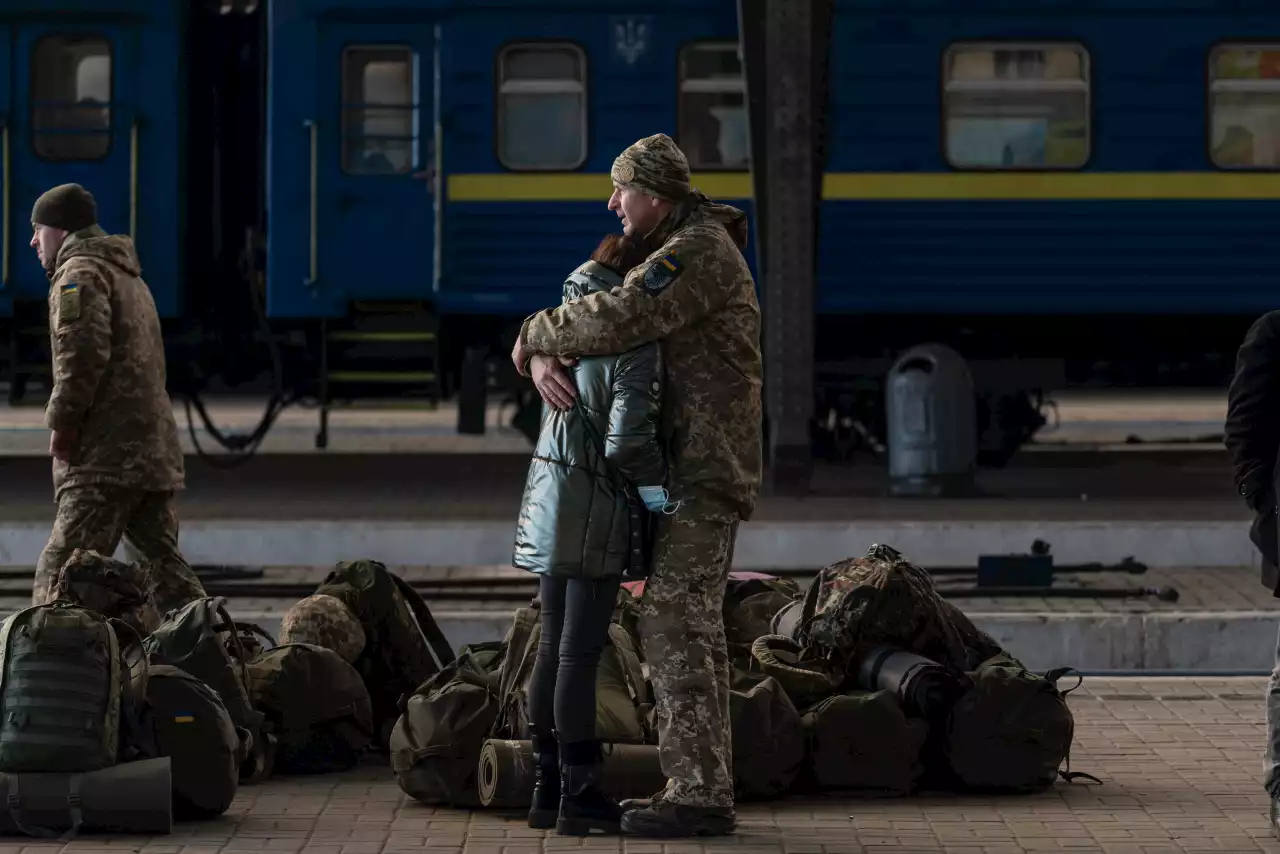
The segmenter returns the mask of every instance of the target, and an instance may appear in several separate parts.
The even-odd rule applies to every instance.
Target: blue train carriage
[[[348,0],[277,0],[270,6],[268,312],[272,318],[322,321],[321,398],[374,394],[380,385],[441,395],[443,376],[457,376],[467,351],[505,355],[521,317],[559,301],[562,280],[619,221],[605,206],[612,189],[608,173],[615,154],[641,136],[662,130],[674,136],[690,156],[696,184],[713,197],[746,205],[750,193],[735,4],[730,0],[691,2],[448,2],[393,0],[357,5]]]
[[[184,67],[181,61],[187,4],[176,0],[118,0],[109,4],[97,0],[10,0],[0,7],[0,292],[0,317],[5,345],[0,356],[11,402],[19,402],[31,381],[47,383],[49,373],[47,303],[48,281],[31,247],[30,210],[39,193],[58,184],[77,181],[91,190],[97,199],[101,224],[109,231],[133,235],[159,311],[168,320],[183,313],[183,215],[180,177],[183,166],[180,101]]]
[[[1251,319],[1276,306],[1280,208],[1280,22],[1263,0],[1125,0],[1084,4],[1053,0],[839,0],[833,30],[829,159],[820,243],[818,351],[828,390],[839,388],[838,375],[881,376],[889,361],[870,357],[928,339],[949,341],[970,359],[992,397],[987,450],[1000,458],[1039,425],[1035,392],[1072,382],[1222,384],[1231,371],[1235,349]]]

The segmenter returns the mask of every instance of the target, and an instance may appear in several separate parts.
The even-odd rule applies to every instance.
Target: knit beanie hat
[[[33,207],[31,218],[33,224],[64,230],[73,233],[97,224],[97,210],[95,200],[91,193],[78,184],[71,183],[52,188],[39,197]]]

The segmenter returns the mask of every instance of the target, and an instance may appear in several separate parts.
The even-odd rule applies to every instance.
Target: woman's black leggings
[[[561,745],[585,742],[595,739],[596,698],[596,678],[599,660],[605,643],[621,579],[568,579],[543,576],[540,580],[541,615],[541,634],[529,690],[529,717],[539,736],[546,737],[555,731]]]

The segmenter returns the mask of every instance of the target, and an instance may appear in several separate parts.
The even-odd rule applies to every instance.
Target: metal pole
[[[776,494],[807,494],[813,467],[810,446],[814,405],[814,321],[818,212],[823,174],[827,69],[833,0],[739,0],[739,19],[748,92],[748,113],[752,134],[752,164],[756,202],[758,265],[763,282],[763,305],[765,377],[764,400],[768,431],[766,490]]]

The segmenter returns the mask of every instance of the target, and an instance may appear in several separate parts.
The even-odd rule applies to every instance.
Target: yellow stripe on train
[[[826,173],[822,195],[828,200],[1210,200],[1280,199],[1280,173],[1210,172],[1104,172],[1026,173],[998,172]],[[605,203],[613,189],[608,173],[499,173],[491,174],[454,174],[447,177],[448,200],[456,202],[561,201],[591,201]],[[693,184],[714,199],[739,200],[752,198],[750,174],[744,172],[694,173]]]

